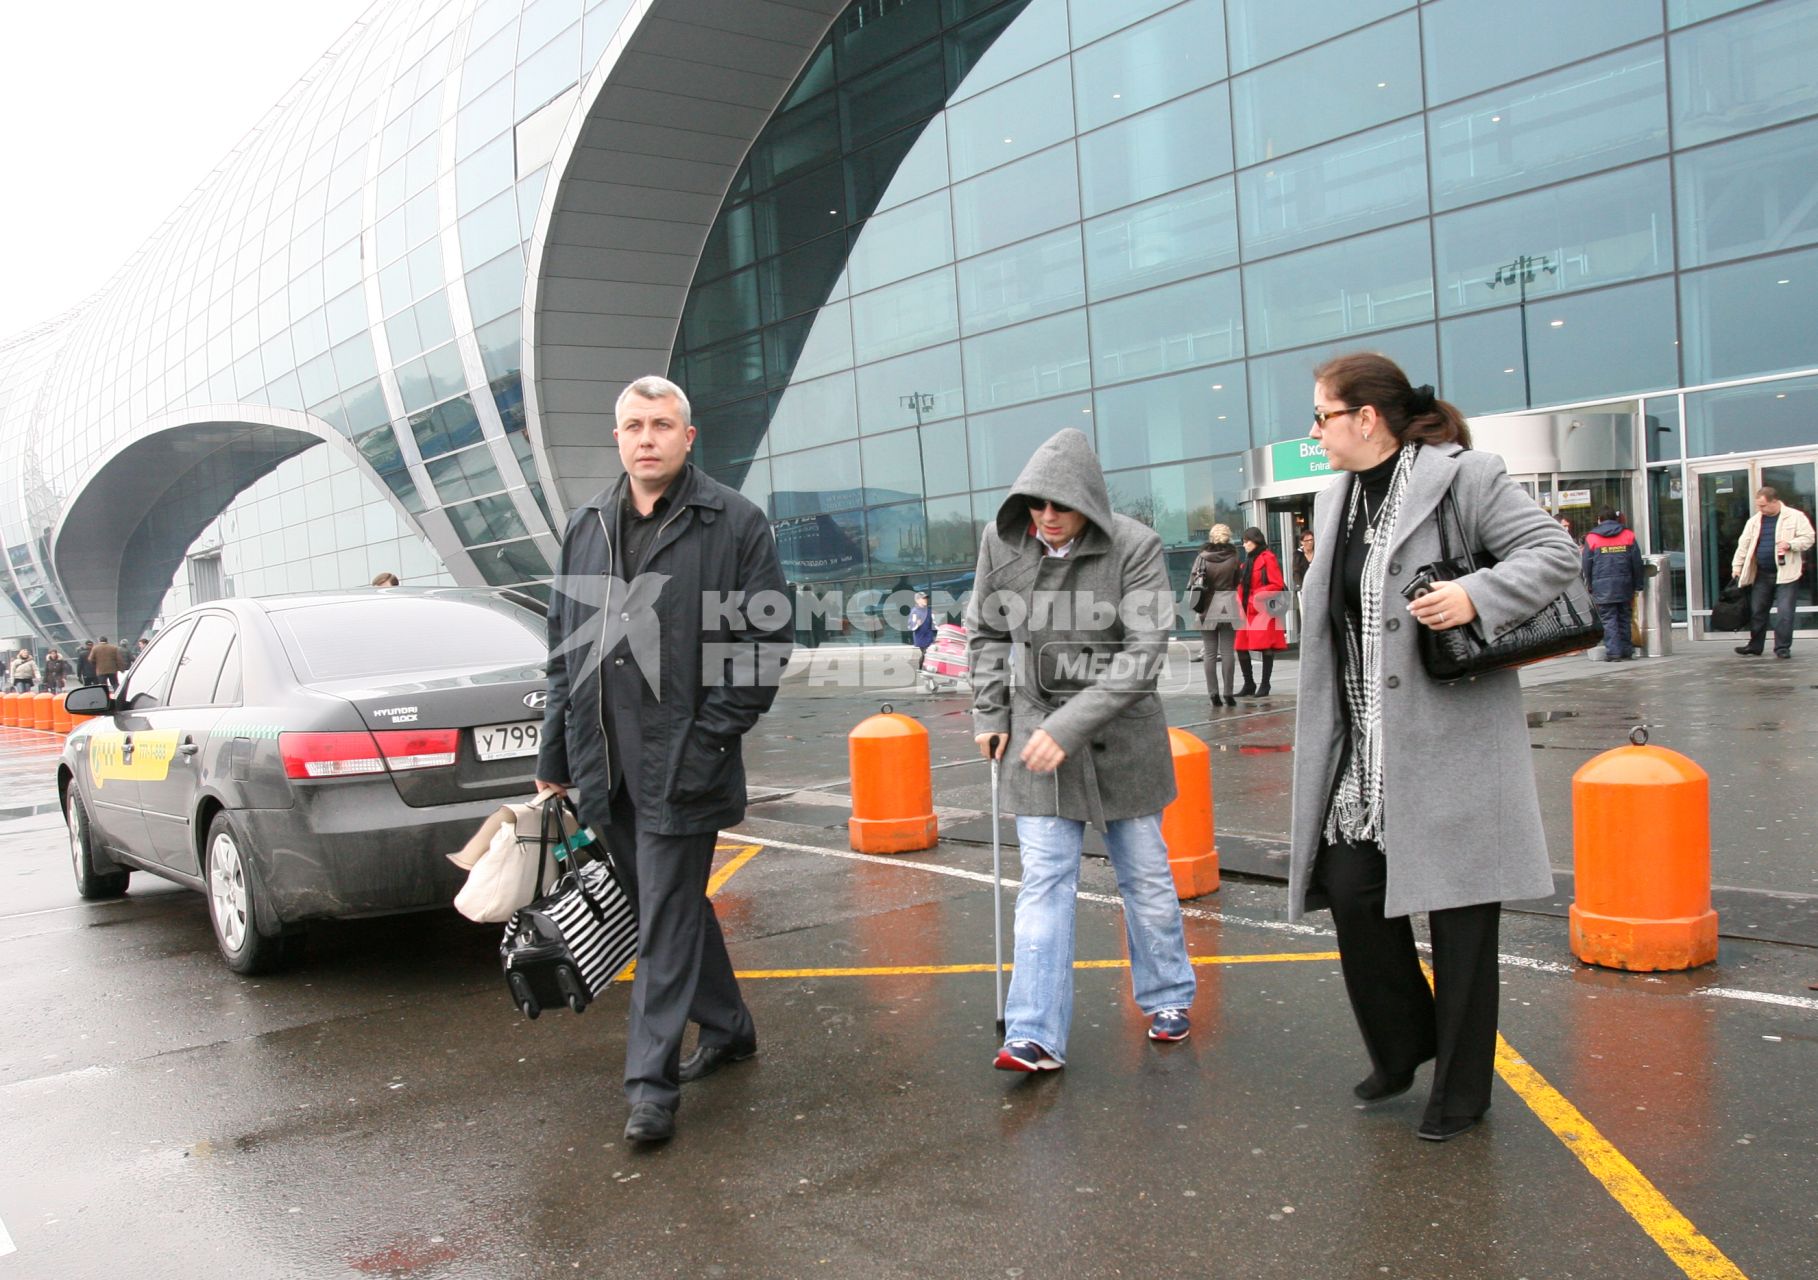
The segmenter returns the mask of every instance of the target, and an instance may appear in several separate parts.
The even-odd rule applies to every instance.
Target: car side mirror
[[[105,685],[80,686],[67,694],[64,701],[65,709],[73,715],[100,716],[112,714],[115,708],[113,697]]]

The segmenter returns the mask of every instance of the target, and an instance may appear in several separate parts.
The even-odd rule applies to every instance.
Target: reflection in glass
[[[1668,139],[1664,52],[1657,41],[1428,113],[1434,208],[1445,209],[1665,153]]]
[[[1534,404],[1565,403],[1616,393],[1652,390],[1677,385],[1678,367],[1673,282],[1668,278],[1552,300],[1526,308]]]
[[[1243,308],[1237,271],[1231,271],[1095,305],[1091,309],[1093,376],[1098,385],[1154,375],[1243,356]]]
[[[1667,574],[1671,617],[1674,622],[1683,623],[1688,619],[1685,507],[1683,496],[1683,473],[1678,466],[1650,469],[1647,474],[1649,513],[1649,553],[1669,555]],[[1661,402],[1649,401],[1650,412]]]
[[[1085,298],[1084,272],[1078,228],[1069,229],[962,262],[958,268],[959,307],[962,333],[971,334],[1083,305]]]
[[[1675,145],[1686,147],[1818,113],[1818,78],[1811,73],[1818,56],[1818,0],[1780,0],[1671,36],[1673,125]]]
[[[1809,368],[1816,362],[1810,336],[1813,315],[1818,314],[1818,250],[1806,250],[1682,274],[1680,281],[1686,382],[1690,385],[1758,374]]]
[[[1013,484],[1036,448],[1059,430],[1070,427],[1084,431],[1090,440],[1094,433],[1090,396],[1075,395],[987,414],[974,414],[967,420],[972,483],[981,489],[993,490]],[[989,493],[975,496],[974,511],[995,510],[1003,495]]]
[[[1253,437],[1257,445],[1306,437],[1312,405],[1313,371],[1324,359],[1359,348],[1358,342],[1349,339],[1249,361],[1248,367],[1251,395]],[[1414,384],[1438,383],[1437,353],[1434,325],[1426,325],[1370,335],[1367,349],[1381,353],[1400,365]]]
[[[771,452],[778,453],[855,437],[857,425],[853,375],[850,371],[811,381],[794,381],[784,390],[770,422],[769,439]]]
[[[1205,541],[1210,525],[1215,522],[1214,465],[1210,460],[1120,472],[1107,472],[1106,481],[1114,509],[1157,531],[1165,547],[1182,547]]]
[[[857,391],[860,428],[866,432],[887,431],[920,422],[933,422],[965,413],[965,405],[959,348],[957,344],[945,344],[861,367],[857,372]]]
[[[1235,187],[1228,177],[1112,213],[1084,224],[1087,284],[1091,297],[1096,300],[1201,274],[1237,263],[1238,251]]]
[[[1409,119],[1242,172],[1237,177],[1246,258],[1258,258],[1377,228],[1428,212],[1424,131],[1419,119]]]
[[[1818,377],[1807,377],[1688,393],[1685,397],[1687,452],[1690,457],[1762,451],[1812,443],[1812,423],[1818,420]]]
[[[952,262],[954,254],[950,201],[943,191],[891,210],[874,215],[866,224],[852,251],[847,268],[852,291],[865,292]]]
[[[1698,266],[1818,242],[1818,121],[1812,121],[1680,154],[1674,159],[1677,182],[1680,266]]]
[[[1508,307],[1443,322],[1439,327],[1441,358],[1439,388],[1441,396],[1457,405],[1469,417],[1527,406],[1523,364],[1520,308]]]
[[[1090,385],[1085,313],[1076,311],[965,340],[963,347],[967,404],[973,412],[1086,388]]]
[[[1553,68],[1561,64],[1656,35],[1662,30],[1660,6],[1649,3],[1582,4],[1579,0],[1526,0],[1518,21],[1509,21],[1510,11],[1501,0],[1436,0],[1422,7],[1428,97],[1432,103],[1440,103]],[[1559,38],[1567,30],[1571,39]]]
[[[1228,94],[1221,84],[1173,102],[1119,124],[1083,136],[1078,140],[1081,199],[1084,212],[1089,216],[1229,172],[1232,167]]]
[[[1225,77],[1224,17],[1222,0],[1189,0],[1173,9],[1093,45],[1077,50],[1072,58],[1078,131],[1085,132]]]
[[[854,358],[862,363],[954,340],[958,335],[956,289],[953,268],[946,268],[851,299]]]
[[[1421,106],[1420,35],[1415,13],[1408,13],[1231,80],[1238,164],[1248,166],[1418,111]]]
[[[974,255],[1080,219],[1079,193],[1073,144],[1069,143],[951,188],[956,250],[961,257]]]
[[[1233,72],[1242,71],[1355,28],[1412,5],[1413,0],[1298,0],[1288,5],[1276,0],[1225,0],[1231,41],[1230,59]]]
[[[1643,412],[1645,448],[1648,462],[1680,458],[1682,453],[1681,424],[1678,396],[1668,396],[1647,399]]]
[[[957,182],[1041,150],[1072,136],[1072,97],[1068,62],[1061,60],[951,107],[946,113],[949,156],[953,180]]]
[[[1432,269],[1427,225],[1419,222],[1248,266],[1243,270],[1248,344],[1252,351],[1268,351],[1385,328],[1433,316]]]
[[[1657,274],[1672,270],[1671,199],[1668,165],[1663,160],[1436,217],[1434,231],[1441,314],[1506,304],[1519,289],[1530,299]],[[1534,277],[1511,288],[1508,268],[1522,254],[1539,259],[1542,269],[1518,274]]]
[[[1093,398],[1102,465],[1110,469],[1167,463],[1211,453],[1237,452],[1251,447],[1243,364],[1237,363],[1114,387],[1100,387]]]

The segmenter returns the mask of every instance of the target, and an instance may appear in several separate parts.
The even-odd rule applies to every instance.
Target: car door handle
[[[185,757],[192,757],[198,753],[199,747],[195,742],[185,740],[178,748],[179,754]]]

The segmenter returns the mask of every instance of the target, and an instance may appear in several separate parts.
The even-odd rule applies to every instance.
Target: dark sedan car
[[[141,655],[113,699],[98,685],[68,694],[70,710],[100,713],[70,733],[58,774],[78,891],[87,899],[124,894],[133,871],[146,871],[206,893],[219,949],[232,969],[249,974],[279,966],[296,951],[301,921],[403,911],[449,904],[464,875],[447,860],[502,799],[531,791],[545,691],[544,621],[536,600],[515,593],[474,589],[370,590],[207,603],[177,615]]]

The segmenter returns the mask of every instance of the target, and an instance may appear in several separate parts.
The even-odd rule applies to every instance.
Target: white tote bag
[[[578,819],[570,808],[559,805],[557,821],[548,822],[550,841],[544,840],[543,796],[531,803],[506,805],[490,815],[459,853],[448,855],[452,863],[469,871],[468,879],[453,901],[459,912],[476,923],[504,923],[519,909],[531,903],[542,885],[553,884],[557,876],[554,854],[556,830],[563,841],[571,841],[581,830]]]

